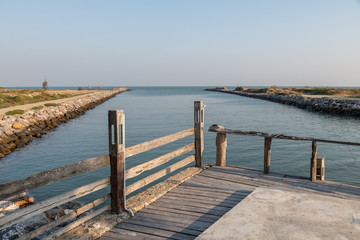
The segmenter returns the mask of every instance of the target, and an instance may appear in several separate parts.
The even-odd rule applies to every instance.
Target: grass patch
[[[60,104],[54,103],[45,103],[47,104],[43,104],[48,107],[54,106],[58,106]]]
[[[23,114],[24,112],[24,110],[20,110],[19,109],[15,110],[9,111],[4,114],[9,115]]]
[[[45,106],[40,105],[38,106],[34,106],[36,107],[31,108],[31,110],[39,110],[43,108]]]

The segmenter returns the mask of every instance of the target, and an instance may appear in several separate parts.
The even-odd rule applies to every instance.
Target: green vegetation
[[[24,110],[20,110],[19,109],[15,110],[9,111],[4,114],[9,115],[23,114],[24,112]]]
[[[19,105],[29,104],[38,102],[54,100],[59,99],[71,97],[84,94],[86,93],[76,91],[60,90],[54,90],[32,89],[7,89],[3,88],[5,89],[0,89],[0,108],[4,108]]]
[[[31,110],[39,110],[43,108],[45,106],[40,105],[38,106],[34,106],[36,107],[31,108]]]
[[[60,104],[52,103],[45,103],[47,104],[43,104],[48,107],[53,106],[57,106]]]

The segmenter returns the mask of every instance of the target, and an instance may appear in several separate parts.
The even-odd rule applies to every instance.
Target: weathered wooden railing
[[[18,238],[21,239],[32,239],[70,220],[74,220],[80,215],[103,203],[111,197],[111,204],[103,207],[84,217],[77,219],[59,230],[48,235],[45,239],[53,239],[94,217],[110,209],[113,213],[120,214],[130,210],[126,208],[126,195],[131,193],[176,170],[187,165],[195,160],[195,166],[203,168],[204,165],[203,160],[204,142],[203,138],[204,118],[204,106],[202,101],[196,101],[194,104],[194,127],[183,131],[153,140],[125,148],[125,116],[123,110],[113,110],[108,112],[109,146],[109,154],[96,157],[50,170],[35,174],[23,179],[2,183],[0,183],[0,200],[47,185],[110,165],[110,176],[100,180],[18,210],[11,213],[0,218],[0,230],[8,227],[67,202],[74,200],[104,188],[111,185],[111,193],[93,201],[64,216],[60,217],[46,225],[42,226],[31,232]],[[174,151],[129,169],[125,171],[125,158],[153,149],[192,135],[195,135],[195,141]],[[135,177],[144,172],[159,166],[177,157],[187,153],[195,149],[195,154],[188,157],[169,166],[126,187],[126,180]]]
[[[360,143],[356,142],[351,142],[330,140],[314,138],[300,137],[293,136],[289,136],[282,134],[273,134],[261,132],[249,131],[234,130],[225,128],[222,125],[214,125],[210,126],[209,131],[217,133],[216,140],[216,166],[225,166],[226,164],[227,134],[243,135],[248,136],[255,136],[264,137],[264,173],[270,173],[271,148],[272,138],[280,139],[300,141],[312,141],[312,149],[310,169],[310,177],[311,181],[324,180],[325,174],[325,157],[321,157],[317,156],[317,142],[321,142],[337,144],[351,145],[360,146]]]

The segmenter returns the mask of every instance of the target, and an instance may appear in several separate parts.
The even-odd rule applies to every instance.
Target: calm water
[[[360,141],[360,119],[310,112],[290,106],[249,98],[234,95],[203,91],[204,87],[132,87],[133,91],[121,94],[79,117],[64,124],[16,152],[0,160],[0,183],[26,177],[37,172],[61,166],[103,154],[108,153],[107,124],[107,110],[112,109],[124,109],[126,116],[126,147],[193,127],[193,102],[197,100],[203,100],[206,105],[205,114],[205,163],[215,162],[215,140],[216,134],[207,132],[208,127],[213,124],[220,124],[228,128],[259,131],[292,135],[349,141]],[[318,143],[319,155],[326,157],[326,179],[351,184],[360,185],[360,147]],[[304,176],[309,176],[311,149],[311,142],[299,142],[274,139],[272,145],[271,171]],[[263,137],[229,136],[228,141],[227,164],[238,165],[262,169],[263,165]],[[109,175],[109,168],[103,168],[92,173],[79,176],[31,192],[37,200],[41,200],[105,177]],[[127,159],[127,168],[134,166],[164,154],[193,141],[193,136],[177,142]],[[107,188],[96,195],[106,194]]]

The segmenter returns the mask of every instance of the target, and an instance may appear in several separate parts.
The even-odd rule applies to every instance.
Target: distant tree
[[[46,79],[45,79],[42,85],[44,90],[47,90],[48,88],[48,83]]]
[[[78,90],[83,90],[83,87],[79,87]]]

